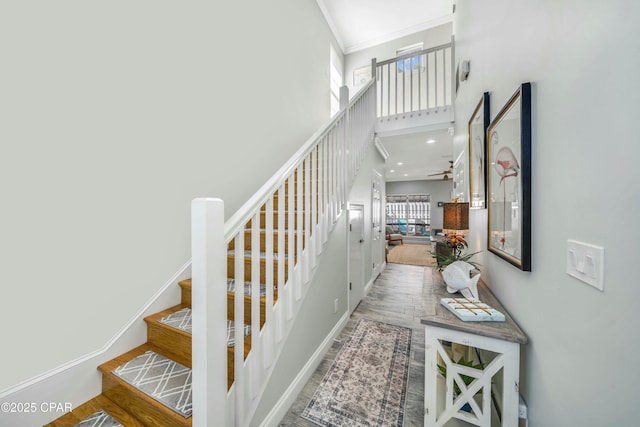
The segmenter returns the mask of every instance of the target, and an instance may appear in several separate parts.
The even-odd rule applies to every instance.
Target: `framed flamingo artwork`
[[[476,107],[468,123],[469,147],[469,164],[470,176],[469,180],[470,192],[470,209],[486,208],[486,176],[487,172],[486,157],[486,135],[490,120],[490,97],[488,92],[485,92]]]
[[[513,95],[491,123],[487,130],[488,183],[487,187],[488,209],[488,250],[524,271],[531,271],[531,83],[523,83]]]

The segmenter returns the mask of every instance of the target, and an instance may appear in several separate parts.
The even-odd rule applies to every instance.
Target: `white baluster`
[[[283,296],[282,290],[284,289],[285,281],[285,273],[286,269],[285,260],[285,239],[287,235],[285,228],[285,207],[288,203],[290,207],[291,201],[286,201],[285,187],[283,183],[278,190],[278,274],[277,278],[278,294],[278,298],[279,302],[276,308],[277,318],[278,320],[276,330],[276,341],[281,342],[284,335],[285,303],[282,298]]]
[[[296,216],[296,240],[297,244],[296,249],[296,255],[294,272],[295,276],[294,296],[297,301],[301,300],[302,294],[301,286],[303,281],[302,260],[303,239],[304,227],[303,223],[304,215],[304,176],[301,162],[297,167],[296,172],[297,183]]]
[[[260,212],[257,212],[252,219],[251,224],[251,354],[251,368],[249,396],[252,400],[257,397],[261,379],[259,365],[261,357],[260,338],[260,311],[261,307],[260,300],[261,262],[260,233],[261,229],[260,224]]]
[[[236,426],[244,425],[245,401],[245,393],[244,346],[244,288],[245,276],[244,253],[244,243],[245,227],[235,236],[234,251],[235,256],[234,265],[234,281],[235,285],[234,300],[234,323],[235,327],[234,334],[234,378],[235,400]]]
[[[274,262],[274,252],[273,237],[274,233],[273,220],[274,215],[273,204],[273,196],[270,196],[266,204],[265,241],[265,323],[262,329],[261,336],[261,346],[263,358],[263,368],[266,369],[271,366],[273,355],[273,326],[274,320],[273,316],[274,274],[274,268],[277,273],[277,266]],[[260,376],[265,379],[265,374]],[[261,240],[260,234],[258,239]]]

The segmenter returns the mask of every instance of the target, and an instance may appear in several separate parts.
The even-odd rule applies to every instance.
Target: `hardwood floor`
[[[317,425],[300,416],[334,359],[342,344],[351,333],[360,318],[365,318],[412,328],[411,357],[405,412],[404,426],[422,426],[424,419],[423,411],[424,391],[424,329],[420,322],[423,311],[422,292],[424,284],[432,281],[432,268],[427,267],[389,263],[381,275],[377,278],[368,294],[356,309],[344,329],[335,341],[329,351],[281,422],[280,426],[313,427]]]

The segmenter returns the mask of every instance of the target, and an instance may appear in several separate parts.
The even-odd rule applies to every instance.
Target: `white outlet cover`
[[[568,274],[592,286],[601,291],[604,291],[604,248],[597,246],[573,240],[567,240],[566,270]]]

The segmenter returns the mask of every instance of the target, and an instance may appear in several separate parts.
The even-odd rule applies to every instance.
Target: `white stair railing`
[[[337,219],[343,211],[354,178],[372,141],[376,114],[376,85],[371,81],[328,124],[320,130],[253,196],[224,225],[220,219],[223,211],[222,200],[195,199],[192,206],[192,245],[194,312],[193,320],[194,426],[247,426],[252,418],[308,289],[320,255]],[[221,348],[227,349],[226,333],[222,333],[227,311],[227,290],[231,283],[234,287],[233,316],[235,325],[233,355],[233,380],[219,374],[227,365],[227,353],[223,358]],[[213,241],[205,242],[202,233],[210,235]],[[224,232],[223,238],[213,231],[216,227]],[[250,327],[250,338],[245,338],[245,327]]]

